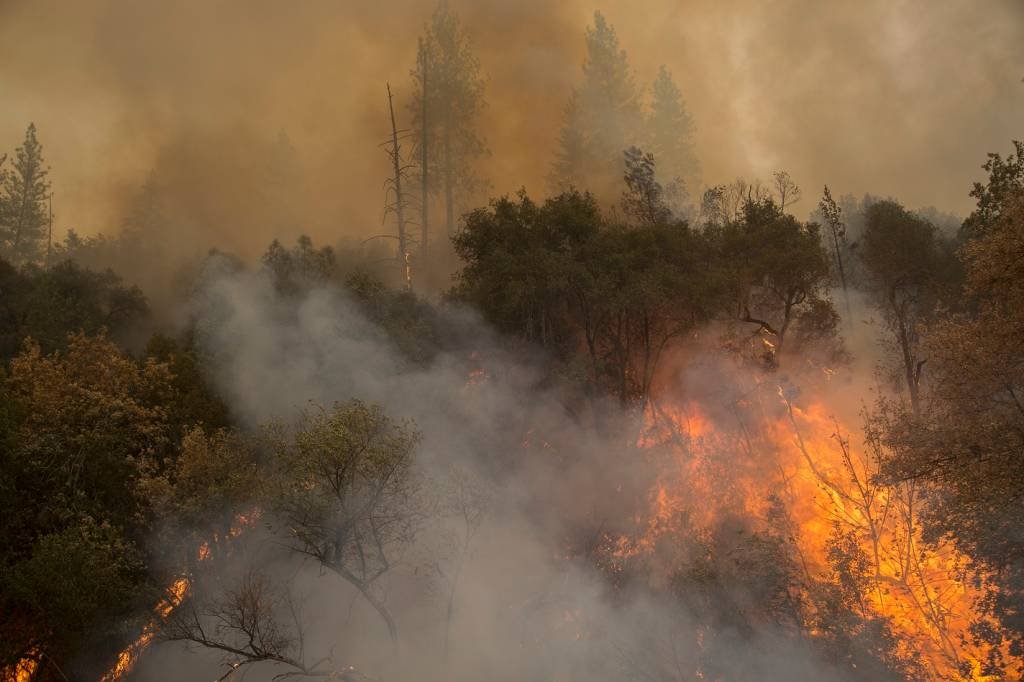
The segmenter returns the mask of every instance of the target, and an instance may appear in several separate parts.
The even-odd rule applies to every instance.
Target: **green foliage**
[[[465,264],[451,295],[474,305],[499,329],[545,348],[562,366],[579,365],[583,367],[590,393],[609,393],[625,404],[646,401],[660,357],[668,345],[708,319],[720,306],[722,289],[708,240],[684,224],[648,223],[634,229],[606,223],[591,196],[572,191],[537,205],[521,192],[516,201],[505,197],[467,216],[465,230],[454,239],[455,248]]]
[[[63,348],[69,333],[81,331],[91,335],[105,329],[116,339],[127,340],[149,316],[149,309],[139,288],[125,286],[113,271],[96,272],[83,268],[72,261],[65,261],[45,270],[31,264],[19,270],[0,259],[0,354],[0,359],[6,360],[13,356],[26,338],[32,338],[46,352]]]
[[[329,411],[320,409],[307,414],[296,428],[290,430],[278,424],[268,427],[268,442],[272,455],[272,468],[265,483],[268,504],[283,520],[284,526],[300,548],[321,560],[325,566],[368,585],[386,572],[393,543],[409,541],[412,528],[409,508],[413,492],[411,476],[412,458],[419,436],[410,424],[395,424],[379,407],[354,400],[336,405]]]
[[[379,407],[354,400],[336,405],[329,411],[321,409],[306,414],[293,430],[279,424],[268,427],[267,439],[273,462],[264,482],[267,506],[277,515],[295,550],[311,557],[355,587],[385,621],[392,639],[397,641],[397,627],[375,585],[391,568],[398,552],[412,541],[421,517],[417,502],[417,484],[412,469],[413,454],[420,437],[411,424],[393,422]]]
[[[355,300],[363,314],[383,331],[402,355],[413,363],[424,365],[434,358],[445,344],[443,322],[435,308],[408,290],[395,290],[389,289],[365,274],[354,274],[345,281],[345,288]]]
[[[717,225],[711,224],[705,229],[714,245],[734,301],[736,319],[743,323],[757,325],[753,334],[762,336],[768,365],[775,366],[789,348],[786,342],[791,325],[798,322],[797,346],[794,351],[804,351],[810,341],[819,340],[834,345],[837,318],[827,294],[830,272],[829,257],[823,246],[818,224],[803,223],[786,214],[770,199],[745,201],[740,218]]]
[[[238,434],[224,429],[208,432],[198,425],[185,431],[176,459],[163,469],[151,467],[142,475],[139,486],[140,493],[157,519],[161,534],[160,549],[175,563],[194,565],[200,546],[205,546],[208,552],[206,559],[223,557],[229,550],[229,543],[238,515],[249,511],[255,502],[258,479],[253,443]]]
[[[974,628],[975,637],[991,644],[1008,643],[1011,655],[1019,661],[1024,652],[1024,616],[1019,607],[1024,599],[1024,546],[1019,531],[1024,470],[1024,345],[1024,195],[1007,198],[998,219],[961,250],[968,278],[964,297],[974,303],[967,311],[937,319],[924,330],[920,355],[928,360],[929,376],[916,411],[893,401],[882,401],[876,414],[872,435],[883,446],[885,474],[892,480],[917,480],[923,483],[930,502],[924,515],[925,537],[932,543],[952,542],[978,563],[978,578],[988,595],[983,604],[985,614],[995,618],[995,624],[983,618]],[[1001,670],[1005,664],[995,659],[987,664]],[[1019,664],[1012,674],[1020,675]]]
[[[896,202],[887,200],[874,203],[867,209],[865,226],[859,253],[866,275],[866,286],[874,304],[882,314],[897,356],[897,376],[901,375],[914,409],[918,407],[923,364],[918,347],[919,325],[933,319],[943,302],[949,302],[960,274],[951,244],[941,239],[934,226]]]
[[[21,353],[10,362],[10,374],[0,374],[0,563],[0,669],[28,653],[47,661],[47,667],[80,679],[97,678],[102,671],[80,668],[84,661],[104,667],[129,634],[136,637],[139,617],[152,610],[167,569],[178,570],[196,561],[198,545],[206,541],[210,556],[220,554],[232,532],[236,515],[258,494],[254,450],[244,438],[226,430],[205,431],[197,422],[214,428],[227,422],[226,408],[207,385],[197,353],[189,344],[158,336],[151,341],[143,363],[123,355],[103,333],[92,337],[80,332],[68,336],[65,350],[46,355],[35,341],[27,340]]]
[[[641,223],[654,224],[670,222],[672,215],[665,201],[665,192],[661,184],[656,180],[654,156],[635,147],[631,147],[624,152],[626,170],[624,177],[626,189],[623,193],[622,206],[625,214]]]
[[[1024,141],[1013,141],[1014,153],[1009,154],[1005,159],[998,153],[990,153],[986,162],[982,167],[989,175],[986,183],[975,182],[970,195],[977,200],[977,207],[965,221],[962,227],[962,236],[968,239],[981,236],[991,227],[995,225],[1011,201],[1024,190]]]
[[[43,354],[38,345],[28,341],[23,352],[11,362],[10,376],[6,380],[9,395],[21,406],[24,415],[17,428],[18,445],[10,463],[19,465],[24,487],[46,500],[56,515],[54,523],[67,514],[86,514],[124,526],[134,524],[138,501],[133,498],[132,485],[146,461],[160,462],[166,454],[169,442],[169,428],[163,402],[169,391],[169,373],[167,367],[151,361],[142,367],[123,355],[105,336],[90,337],[80,334],[70,336],[66,353]]]
[[[230,424],[229,409],[210,383],[211,370],[194,344],[194,336],[188,335],[181,340],[156,333],[149,341],[145,350],[145,357],[166,365],[171,373],[170,384],[171,394],[165,404],[170,422],[188,428],[199,424],[212,429],[227,428]]]
[[[142,560],[138,550],[114,527],[85,516],[62,529],[42,535],[29,546],[27,555],[21,562],[0,564],[0,634],[0,665],[11,664],[28,651],[44,652],[47,657],[59,661],[74,655],[84,644],[115,634],[119,619],[130,615],[145,604],[146,588]]]

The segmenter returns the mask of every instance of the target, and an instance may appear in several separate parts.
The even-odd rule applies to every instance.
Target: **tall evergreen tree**
[[[454,234],[458,199],[480,186],[480,181],[473,167],[475,160],[488,153],[486,141],[478,130],[478,117],[485,106],[485,82],[468,36],[457,15],[450,10],[446,1],[442,0],[437,7],[422,37],[415,68],[411,72],[414,82],[413,99],[410,106],[414,136],[422,152],[420,156],[421,172],[427,172],[427,188],[430,193],[442,197],[445,213],[445,222],[448,235]]]
[[[571,95],[550,180],[554,189],[564,189],[571,185],[589,190],[605,200],[617,197],[623,172],[623,154],[626,149],[639,144],[642,119],[639,94],[626,53],[620,46],[614,29],[600,12],[595,12],[593,26],[586,29],[587,55],[583,65],[583,82]]]
[[[37,141],[35,124],[29,124],[23,144],[17,148],[12,170],[3,179],[3,195],[0,199],[0,248],[6,257],[16,262],[32,261],[39,257],[43,241],[47,234],[48,216],[47,202],[50,188],[48,169],[44,164],[41,145]]]
[[[677,192],[684,192],[693,196],[699,182],[699,165],[694,148],[694,123],[686,107],[680,91],[667,68],[663,65],[659,69],[658,74],[652,86],[649,112],[646,117],[646,151],[652,153],[657,163],[659,181],[668,188],[674,185]]]

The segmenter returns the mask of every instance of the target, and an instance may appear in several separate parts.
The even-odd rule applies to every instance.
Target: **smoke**
[[[1024,95],[1021,45],[1024,9],[1012,0],[988,4],[871,1],[837,6],[791,0],[777,4],[649,1],[640,8],[624,0],[601,3],[484,0],[452,3],[467,27],[487,78],[489,106],[480,125],[494,153],[479,168],[496,192],[542,190],[566,97],[580,77],[584,28],[600,8],[616,28],[641,83],[650,84],[660,63],[671,68],[697,125],[697,150],[707,183],[726,182],[737,175],[765,177],[775,168],[785,167],[808,192],[798,211],[810,211],[817,191],[825,181],[840,193],[895,195],[912,205],[965,213],[971,205],[967,193],[986,152],[1003,150],[1019,131]],[[266,187],[218,160],[244,157],[252,139],[273,141],[283,129],[295,147],[302,179],[292,223],[278,230],[307,231],[320,241],[333,242],[340,233],[368,235],[379,227],[387,162],[377,145],[386,134],[384,83],[389,80],[400,99],[407,96],[417,37],[434,6],[421,0],[386,3],[305,2],[300,5],[235,0],[168,4],[105,0],[70,4],[46,0],[0,5],[0,81],[5,85],[0,140],[13,149],[29,120],[37,123],[53,172],[58,233],[71,226],[87,234],[117,231],[130,197],[176,148],[202,139],[204,148],[189,156],[173,199],[187,212],[196,201],[215,203],[231,219],[217,223],[216,245],[250,255],[262,249],[270,227],[254,229],[245,198],[258,196]],[[213,237],[172,224],[175,236],[207,248]],[[209,166],[225,171],[211,177]]]
[[[602,429],[585,428],[566,412],[557,389],[542,387],[539,358],[509,355],[471,311],[447,308],[443,313],[454,337],[469,340],[464,350],[445,351],[425,366],[411,364],[343,292],[318,288],[297,298],[281,298],[267,272],[224,271],[214,258],[207,269],[193,308],[200,346],[210,355],[218,386],[243,425],[296,415],[312,401],[327,404],[355,396],[380,403],[394,417],[414,419],[424,438],[416,460],[422,475],[440,487],[453,466],[494,483],[484,522],[472,540],[458,586],[449,647],[443,646],[446,593],[438,591],[427,567],[444,560],[444,540],[453,529],[443,524],[426,529],[388,581],[388,602],[400,624],[401,655],[396,657],[381,619],[342,580],[288,554],[254,530],[246,545],[256,547],[250,560],[283,579],[302,600],[306,653],[313,659],[332,651],[335,661],[382,679],[678,679],[679,670],[707,669],[726,679],[841,679],[841,675],[784,627],[767,624],[751,633],[699,619],[680,602],[655,598],[641,585],[610,589],[607,577],[560,548],[568,534],[588,524],[612,535],[631,519],[650,488],[656,470],[631,441],[628,415]],[[186,652],[180,644],[158,644],[141,661],[136,678],[153,681],[216,676],[219,659],[208,651]],[[707,364],[679,386],[681,391],[706,394],[721,388],[722,372]],[[251,671],[252,679],[267,679],[279,670],[269,666]],[[736,601],[754,599],[737,587]]]

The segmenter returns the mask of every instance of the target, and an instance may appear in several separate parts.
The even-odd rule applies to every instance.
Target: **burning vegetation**
[[[547,197],[521,191],[485,200],[487,77],[469,26],[443,1],[431,15],[408,62],[410,83],[392,78],[380,87],[384,233],[330,245],[273,239],[258,262],[215,249],[200,258],[173,241],[190,231],[211,232],[224,218],[219,202],[184,189],[180,171],[206,152],[183,148],[163,157],[132,201],[119,234],[54,239],[51,181],[35,125],[0,170],[0,677],[5,682],[213,679],[450,680],[1007,680],[1024,678],[1024,148],[988,156],[966,220],[888,199],[834,195],[828,186],[813,207],[790,173],[706,185],[697,156],[696,125],[669,68],[641,88],[612,24],[599,12],[585,32],[583,74],[565,103],[563,124],[550,155]],[[286,136],[266,148],[274,170],[244,187],[262,227],[294,220],[301,175]]]

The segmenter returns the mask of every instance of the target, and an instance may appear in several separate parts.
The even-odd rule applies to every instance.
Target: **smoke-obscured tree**
[[[23,144],[17,148],[12,167],[3,179],[3,193],[0,199],[0,254],[17,263],[36,261],[42,254],[43,242],[47,234],[50,184],[47,177],[49,170],[44,164],[41,146],[37,139],[35,124],[30,124],[26,132]]]
[[[441,512],[452,527],[447,535],[447,546],[443,557],[433,563],[431,567],[439,582],[446,605],[445,618],[444,656],[447,662],[451,647],[451,631],[457,608],[457,593],[465,564],[471,553],[471,546],[485,518],[495,491],[482,479],[463,468],[451,467],[444,478],[441,490]]]
[[[409,423],[396,423],[378,407],[353,400],[327,410],[321,408],[305,415],[297,427],[272,426],[267,436],[273,464],[265,483],[268,506],[281,522],[281,532],[288,538],[294,551],[309,556],[353,586],[384,621],[393,642],[398,643],[398,627],[379,584],[398,561],[401,551],[411,542],[422,516],[417,501],[417,483],[412,470],[412,458],[420,436]]]
[[[925,540],[930,543],[951,542],[975,560],[976,578],[985,588],[978,621],[971,627],[971,637],[993,646],[983,674],[1014,678],[1024,674],[1024,615],[1019,608],[1024,598],[1024,542],[1019,531],[1024,483],[1024,328],[1024,193],[1004,197],[999,213],[961,252],[966,268],[965,296],[973,303],[968,311],[943,318],[928,326],[923,335],[921,357],[928,357],[929,379],[920,394],[916,411],[895,401],[883,401],[876,417],[874,435],[884,447],[884,473],[892,481],[915,481],[922,485],[929,504],[923,515]],[[1003,659],[1000,647],[1006,647],[1009,657]]]
[[[649,107],[645,117],[646,138],[645,149],[653,154],[658,163],[658,179],[665,188],[669,205],[677,215],[683,211],[699,185],[700,170],[694,147],[695,125],[686,107],[680,91],[667,68],[662,64],[652,86]]]
[[[161,469],[145,471],[140,480],[139,488],[158,523],[159,531],[159,547],[170,564],[194,569],[201,545],[205,549],[203,560],[218,560],[228,553],[238,514],[251,511],[258,482],[254,449],[247,439],[227,429],[208,431],[199,426],[192,426],[185,431],[173,462]]]
[[[261,258],[262,266],[272,275],[275,286],[279,292],[290,295],[306,292],[313,287],[325,285],[332,280],[336,272],[336,258],[333,249],[329,246],[315,248],[312,241],[307,235],[301,235],[292,249],[287,249],[275,238]]]
[[[827,184],[824,188],[823,196],[819,204],[819,210],[827,228],[833,250],[833,255],[836,268],[836,277],[842,288],[844,296],[848,296],[846,274],[843,256],[843,246],[845,246],[846,228],[842,210],[833,198]],[[847,299],[847,312],[849,312],[849,304]]]
[[[549,183],[560,192],[572,186],[590,191],[603,200],[615,201],[622,172],[622,153],[629,147],[643,142],[643,119],[639,92],[625,51],[620,46],[614,29],[600,12],[595,12],[593,26],[586,29],[586,55],[583,67],[583,83],[570,94]]]
[[[624,178],[626,188],[623,192],[621,202],[623,210],[626,215],[642,224],[655,224],[667,222],[672,218],[672,212],[666,204],[665,191],[656,178],[655,158],[653,154],[644,152],[636,147],[631,147],[624,152],[625,173]]]
[[[408,290],[397,291],[386,287],[364,273],[356,273],[345,280],[344,289],[363,314],[381,330],[398,352],[411,362],[422,366],[428,364],[444,346],[443,330],[447,325],[434,307]]]
[[[927,358],[921,355],[919,344],[919,325],[928,321],[936,311],[943,298],[947,298],[958,270],[950,245],[941,240],[935,227],[895,201],[887,200],[872,204],[867,210],[864,234],[858,251],[867,276],[866,286],[874,304],[883,315],[885,326],[898,357],[899,373],[908,393],[913,410],[918,410],[922,372]]]
[[[442,199],[445,212],[446,237],[454,234],[460,199],[480,188],[481,182],[474,166],[477,160],[488,153],[486,141],[479,129],[479,117],[485,106],[485,79],[481,74],[479,62],[473,51],[470,39],[458,16],[451,11],[446,0],[441,0],[426,27],[412,74],[414,89],[410,110],[414,137],[426,161],[426,167],[421,166],[421,173],[426,170],[428,191]]]
[[[338,668],[330,655],[311,661],[307,659],[305,629],[299,604],[287,587],[258,569],[249,568],[240,575],[199,575],[193,579],[190,599],[171,613],[160,632],[161,640],[182,642],[220,653],[222,666],[227,670],[217,681],[227,680],[237,671],[261,664],[279,671],[272,679],[334,679],[352,682],[372,679],[359,674],[352,666]]]
[[[433,82],[428,70],[430,62],[427,43],[420,37],[418,41],[416,69],[412,73],[418,96],[410,106],[415,107],[418,99],[418,133],[416,139],[416,153],[419,169],[420,233],[419,257],[422,262],[426,262],[430,244],[430,202],[429,198],[431,183],[429,161],[431,148],[430,141],[430,132],[432,128],[432,120],[429,109],[430,93]]]

